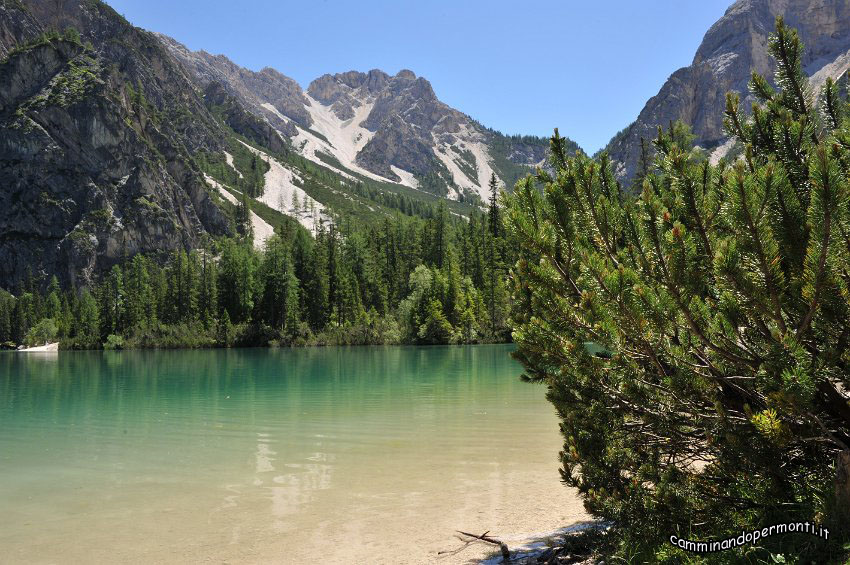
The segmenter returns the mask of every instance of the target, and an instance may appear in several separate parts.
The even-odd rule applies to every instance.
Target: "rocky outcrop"
[[[712,150],[722,145],[727,138],[723,129],[723,115],[726,93],[732,90],[742,95],[742,107],[749,108],[752,100],[744,100],[748,95],[748,83],[752,70],[771,78],[774,70],[767,52],[768,35],[772,32],[776,16],[782,15],[788,25],[797,28],[805,47],[804,70],[811,75],[834,63],[850,50],[850,4],[845,0],[739,0],[707,31],[691,65],[675,71],[656,95],[647,102],[636,121],[613,139],[607,147],[612,159],[619,163],[619,175],[628,180],[635,172],[640,154],[640,138],[654,139],[658,125],[667,126],[671,121],[680,120],[691,125],[699,146]],[[848,69],[846,63],[830,70],[837,77]]]
[[[0,0],[0,60],[6,58],[11,48],[21,42],[38,35],[41,31],[41,27],[35,19],[23,6],[18,0]]]
[[[251,71],[237,65],[223,55],[212,55],[204,51],[193,52],[172,38],[161,34],[156,34],[162,43],[189,71],[194,81],[203,90],[213,83],[219,83],[225,91],[256,115],[261,116],[286,137],[297,135],[296,124],[308,129],[312,124],[311,116],[305,108],[309,103],[300,86],[292,79],[271,68],[265,68],[258,72]]]
[[[235,97],[227,93],[223,85],[217,82],[211,82],[204,91],[204,99],[209,109],[237,133],[256,143],[269,149],[274,153],[286,153],[289,148],[273,126],[268,122],[245,110]]]
[[[337,117],[342,120],[348,120],[354,117],[356,108],[360,107],[364,101],[373,98],[383,92],[390,80],[390,76],[376,68],[366,73],[351,71],[335,75],[326,74],[313,81],[308,88],[308,94],[314,99],[325,105],[330,106]]]
[[[209,112],[183,70],[151,35],[132,27],[106,5],[90,1],[23,2],[18,9],[29,14],[23,21],[38,22],[39,28],[20,30],[14,41],[3,45],[9,55],[0,65],[0,213],[0,287],[13,288],[29,270],[44,281],[50,274],[78,287],[89,284],[93,276],[118,261],[125,253],[160,253],[197,246],[205,233],[224,234],[230,230],[228,217],[221,211],[190,156],[197,151],[221,151],[224,134],[219,123]],[[47,29],[67,29],[73,27],[79,34],[69,31],[62,37],[41,34]],[[2,25],[16,27],[11,17]]]

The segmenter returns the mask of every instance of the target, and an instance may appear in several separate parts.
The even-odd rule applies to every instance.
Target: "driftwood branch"
[[[489,536],[490,530],[488,530],[481,535],[471,534],[468,532],[463,532],[457,529],[457,533],[472,539],[461,539],[464,543],[463,547],[451,552],[447,551],[442,551],[438,553],[450,553],[453,555],[459,553],[465,549],[472,543],[476,541],[481,541],[495,545],[498,545],[502,553],[502,557],[507,564],[511,557],[511,552],[505,542]]]

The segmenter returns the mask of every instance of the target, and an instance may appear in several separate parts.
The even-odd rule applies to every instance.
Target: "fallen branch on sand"
[[[454,555],[460,552],[476,541],[480,541],[499,546],[504,561],[507,562],[510,560],[510,552],[508,546],[503,542],[497,539],[488,536],[489,530],[480,535],[472,534],[458,530],[457,532],[462,535],[473,539],[465,539],[459,536],[456,536],[463,541],[464,545],[456,550],[452,551],[441,551],[437,554],[449,554]]]

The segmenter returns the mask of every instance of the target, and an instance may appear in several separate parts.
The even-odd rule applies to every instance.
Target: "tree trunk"
[[[850,519],[850,450],[845,450],[838,453],[836,461],[835,489],[836,503],[836,507],[840,513],[844,513]]]

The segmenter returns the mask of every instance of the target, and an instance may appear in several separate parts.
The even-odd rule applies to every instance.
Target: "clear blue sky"
[[[555,126],[591,153],[603,146],[615,133],[633,121],[645,103],[675,69],[689,64],[705,32],[725,11],[732,0],[553,0],[524,2],[501,0],[297,0],[106,0],[136,26],[171,35],[192,49],[224,55],[253,71],[270,65],[305,86],[322,74],[378,68],[392,74],[405,67],[430,80],[440,99],[488,126],[506,132],[549,136]]]

